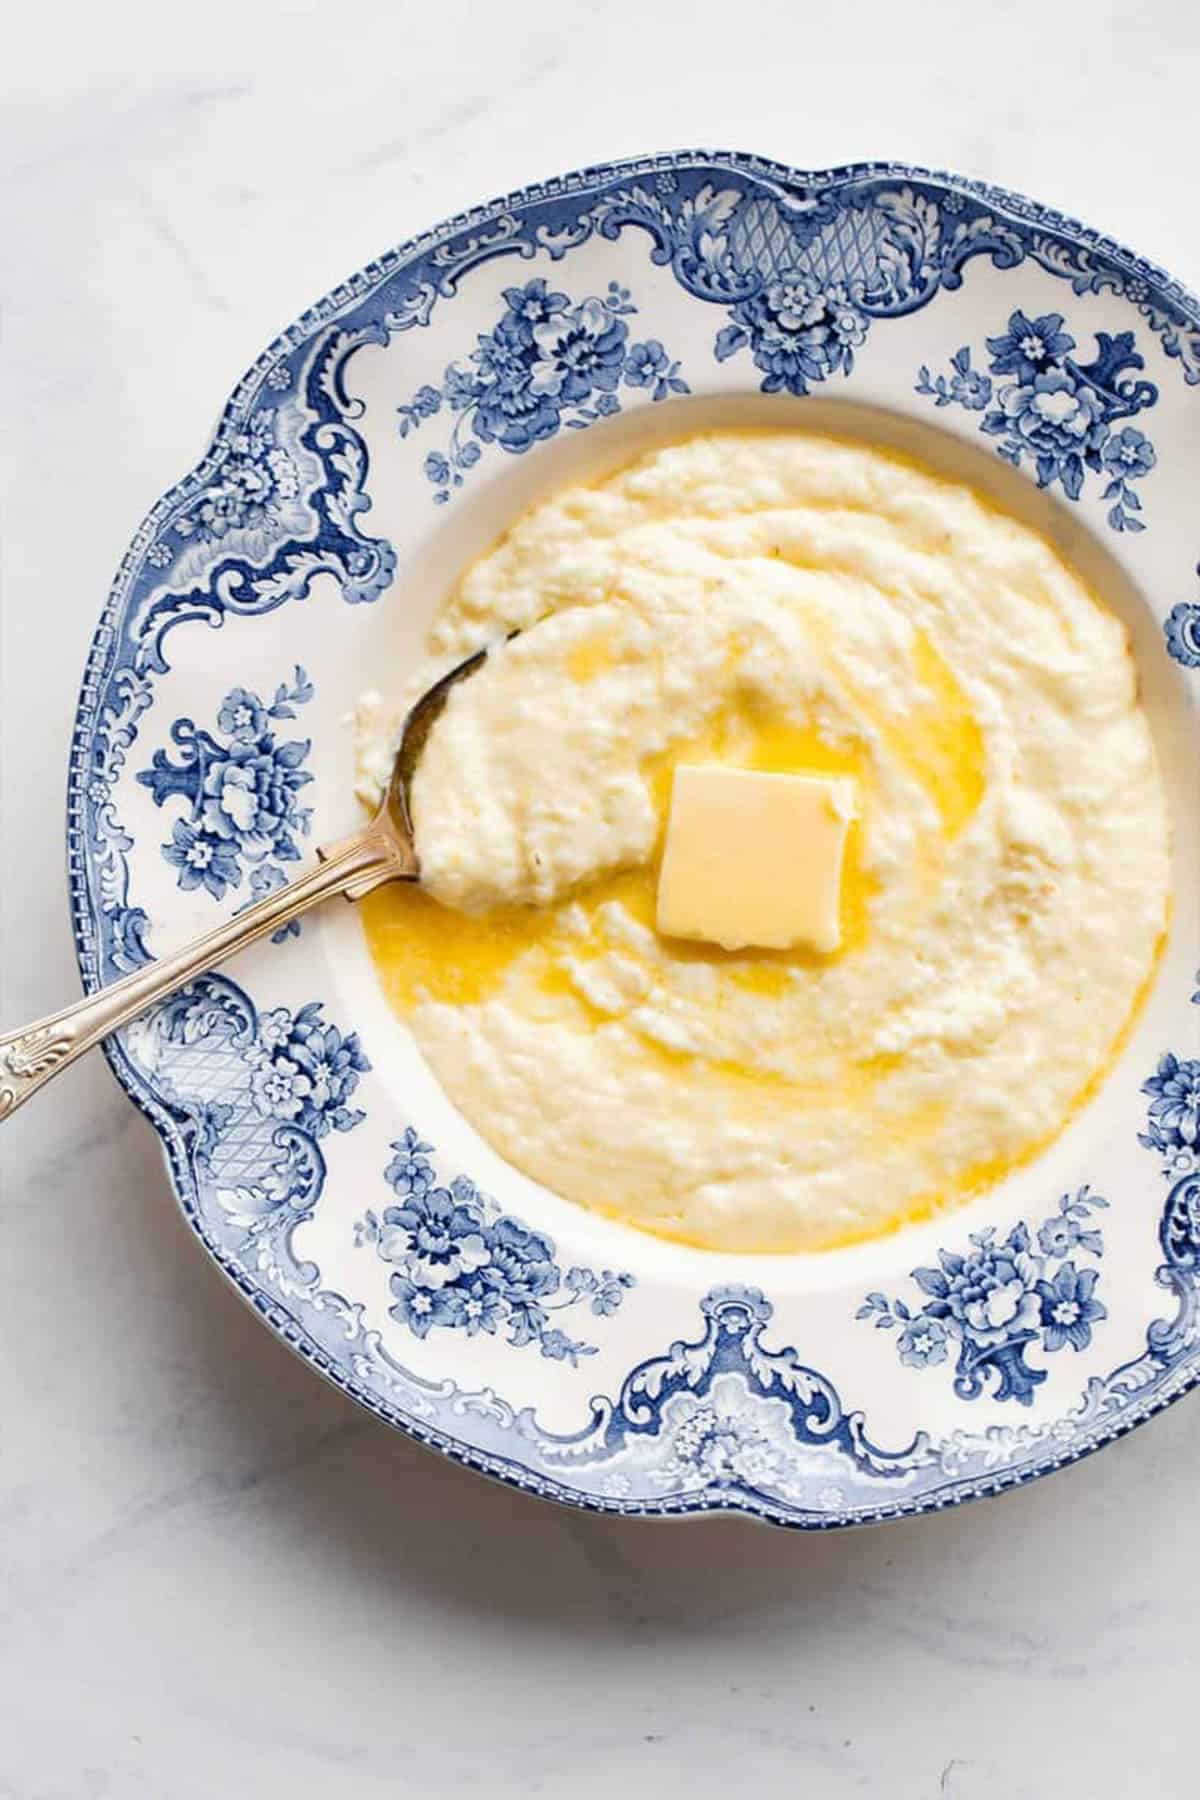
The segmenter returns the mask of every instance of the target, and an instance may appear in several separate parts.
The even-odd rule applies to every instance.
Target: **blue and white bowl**
[[[1197,785],[1200,624],[1195,474],[1200,456],[1200,302],[1156,268],[1076,223],[1009,192],[893,164],[803,174],[745,155],[683,152],[575,173],[477,209],[384,256],[318,303],[260,357],[229,400],[208,453],[154,508],[129,547],[96,632],[74,727],[69,796],[70,878],[79,957],[89,990],[167,950],[286,879],[356,822],[348,712],[386,668],[402,677],[454,577],[535,495],[691,428],[760,421],[857,431],[953,467],[1048,533],[1099,584],[1129,623],[1174,808],[1177,904],[1168,948],[1137,1029],[1100,1095],[1041,1158],[965,1209],[882,1240],[815,1258],[717,1255],[659,1242],[569,1205],[504,1164],[449,1105],[382,996],[352,908],[338,903],[187,990],[108,1046],[113,1070],[158,1130],[183,1212],[212,1257],[276,1333],[367,1408],[452,1457],[539,1494],[597,1510],[659,1516],[723,1509],[818,1528],[935,1509],[1034,1478],[1113,1439],[1200,1380],[1200,892]],[[1088,453],[1035,409],[1039,381],[1089,416]],[[405,1228],[433,1215],[452,1246],[433,1267]],[[1037,344],[1034,373],[1013,370],[1007,341]],[[547,327],[514,349],[514,313]],[[494,1276],[481,1303],[470,1277],[486,1263]]]

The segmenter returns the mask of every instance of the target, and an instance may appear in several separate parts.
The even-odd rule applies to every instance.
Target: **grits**
[[[1147,987],[1166,922],[1170,871],[1166,805],[1124,629],[1041,537],[960,487],[886,453],[803,433],[733,433],[692,438],[536,507],[467,574],[433,628],[430,663],[413,674],[404,705],[452,661],[517,627],[522,633],[452,695],[419,766],[412,803],[425,890],[386,887],[363,903],[369,943],[388,992],[452,1100],[509,1161],[570,1199],[656,1232],[725,1251],[812,1251],[873,1235],[973,1195],[1046,1145],[1104,1075]],[[855,776],[858,814],[847,842],[839,951],[737,952],[661,938],[653,931],[656,862],[673,765],[682,760]],[[375,797],[399,717],[368,696],[359,716],[361,793]]]

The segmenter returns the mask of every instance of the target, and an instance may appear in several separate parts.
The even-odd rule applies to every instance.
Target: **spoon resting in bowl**
[[[27,1098],[99,1041],[132,1021],[148,1008],[267,933],[275,931],[325,899],[340,894],[354,901],[381,884],[395,880],[415,882],[421,878],[411,815],[411,783],[425,743],[452,687],[477,672],[491,653],[485,647],[458,664],[423,694],[406,717],[385,797],[374,817],[357,833],[318,850],[318,866],[188,944],[62,1010],[0,1038],[0,1122],[10,1116]]]

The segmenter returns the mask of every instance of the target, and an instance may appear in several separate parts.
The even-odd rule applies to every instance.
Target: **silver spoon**
[[[192,942],[66,1008],[0,1038],[0,1121],[10,1116],[29,1096],[105,1037],[131,1022],[149,1007],[267,933],[275,931],[325,899],[341,893],[354,901],[389,880],[419,881],[420,872],[410,809],[411,783],[426,740],[451,688],[479,670],[490,652],[484,648],[448,672],[417,701],[406,718],[384,801],[368,824],[354,835],[318,849],[318,866]]]

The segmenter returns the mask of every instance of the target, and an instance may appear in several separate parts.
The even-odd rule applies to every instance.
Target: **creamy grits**
[[[363,903],[368,940],[386,989],[451,1099],[509,1161],[569,1199],[657,1233],[725,1251],[813,1251],[865,1238],[969,1198],[1044,1147],[1099,1083],[1129,1027],[1153,970],[1168,915],[1170,860],[1166,803],[1124,628],[1041,537],[962,487],[890,454],[812,434],[733,433],[695,437],[539,505],[467,573],[433,628],[429,661],[387,705],[368,696],[359,718],[361,794],[375,798],[405,706],[454,660],[516,628],[520,634],[452,695],[419,764],[412,801],[425,890],[385,887]],[[845,848],[838,951],[736,951],[659,936],[654,927],[657,865],[673,768],[688,761],[854,777],[857,806]]]

